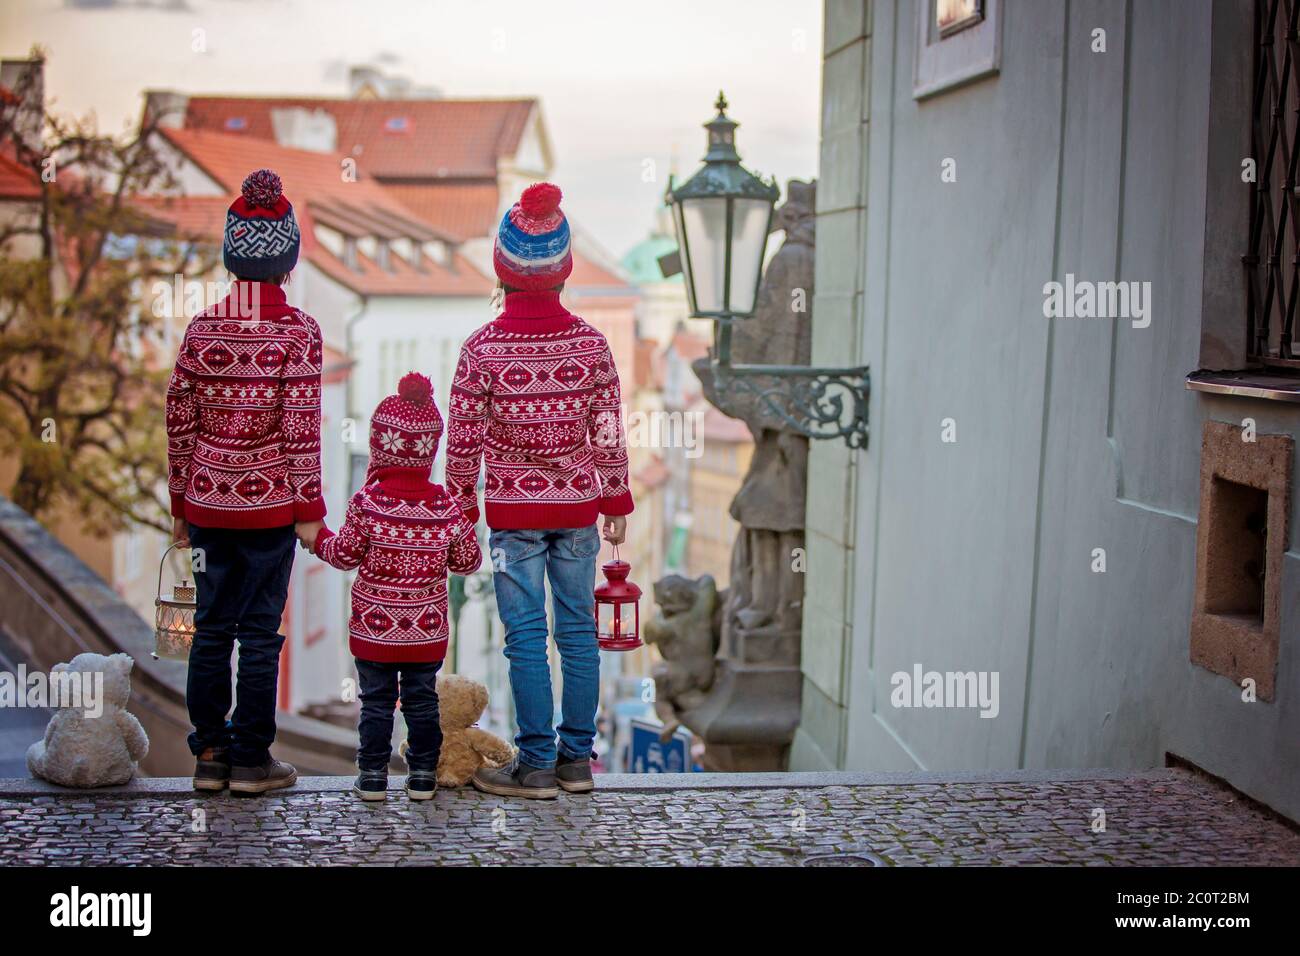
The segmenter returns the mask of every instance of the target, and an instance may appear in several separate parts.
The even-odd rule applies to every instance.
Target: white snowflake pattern
[[[380,442],[384,450],[391,452],[400,451],[404,446],[404,440],[396,431],[390,430],[383,433],[380,437]]]

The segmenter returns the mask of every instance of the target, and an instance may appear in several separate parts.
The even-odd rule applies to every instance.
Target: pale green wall
[[[844,366],[861,351],[865,213],[865,164],[869,127],[869,75],[871,59],[871,4],[860,0],[829,0],[825,6],[821,166],[817,197],[818,217],[812,363],[824,366]],[[859,456],[838,441],[811,442],[808,471],[807,548],[808,561],[803,624],[802,664],[804,675],[801,724],[792,749],[791,769],[826,769],[844,766],[848,670],[854,610],[856,468]],[[835,248],[835,256],[822,253]]]
[[[1244,704],[1234,684],[1189,663],[1188,631],[1192,597],[1202,422],[1254,416],[1261,431],[1298,434],[1300,407],[1205,396],[1184,389],[1185,375],[1199,364],[1205,258],[1221,256],[1206,239],[1207,202],[1245,203],[1232,186],[1207,188],[1209,137],[1211,25],[1232,3],[1076,0],[1003,4],[1001,73],[921,102],[912,99],[915,20],[912,3],[828,3],[813,362],[872,366],[871,444],[863,454],[815,442],[810,464],[803,718],[792,765],[860,769],[1157,766],[1175,752],[1295,817],[1300,815],[1300,666],[1296,651],[1300,564],[1294,529],[1284,568],[1283,631],[1275,702]],[[1045,320],[1042,284],[1065,274],[1153,282],[1154,312],[1150,329],[1098,319]],[[1001,714],[989,721],[968,710],[899,710],[889,704],[890,676],[916,663],[935,669],[999,672]],[[957,443],[940,442],[940,421],[957,422]],[[1107,573],[1089,569],[1095,547],[1107,549]],[[940,182],[940,164],[957,160],[957,183]],[[1106,30],[1106,53],[1090,49],[1095,28]]]

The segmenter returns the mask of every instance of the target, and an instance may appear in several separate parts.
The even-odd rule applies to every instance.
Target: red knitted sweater
[[[427,468],[394,468],[378,470],[372,483],[356,493],[350,501],[345,522],[337,534],[323,528],[316,538],[314,554],[342,571],[361,567],[352,586],[349,648],[358,659],[377,662],[432,662],[444,659],[448,642],[447,573],[469,574],[479,567],[481,554],[473,526],[441,486],[429,483]]]
[[[236,281],[229,297],[194,317],[188,325],[167,390],[168,478],[172,515],[206,528],[267,528],[320,519],[327,513],[321,494],[320,416],[322,341],[316,320],[287,304],[284,291],[274,284]]]
[[[618,373],[604,335],[560,306],[558,291],[510,293],[500,316],[471,335],[463,346],[451,388],[446,473],[448,489],[470,521],[477,521],[477,486],[481,459],[486,463],[485,500],[487,524],[494,529],[538,529],[587,527],[601,515],[626,515],[633,511]]]

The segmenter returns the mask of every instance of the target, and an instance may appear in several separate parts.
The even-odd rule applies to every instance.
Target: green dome
[[[654,234],[637,244],[622,258],[620,265],[635,286],[665,281],[660,269],[658,259],[677,250],[677,243],[673,237],[660,234]],[[682,282],[681,273],[671,277],[670,281]]]

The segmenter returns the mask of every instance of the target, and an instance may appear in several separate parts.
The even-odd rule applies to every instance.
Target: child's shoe
[[[594,788],[594,782],[590,766],[591,760],[591,755],[581,758],[569,758],[561,752],[557,754],[557,763],[555,774],[556,783],[567,792],[574,793],[591,792]]]
[[[385,801],[387,792],[387,771],[362,771],[356,779],[352,789],[354,794],[363,801],[372,802]]]
[[[558,795],[555,771],[549,768],[535,768],[516,760],[513,764],[500,769],[482,767],[475,771],[471,782],[477,790],[496,795],[520,797],[528,799],[555,799]]]
[[[232,766],[229,787],[232,794],[255,795],[292,786],[297,780],[296,769],[290,764],[269,757],[263,765],[254,767]]]
[[[406,778],[404,788],[409,798],[414,801],[424,801],[431,800],[435,797],[437,790],[436,774],[432,771],[424,771],[410,770]]]
[[[231,775],[231,763],[228,748],[209,748],[204,750],[196,759],[196,767],[193,778],[193,789],[201,791],[222,791],[228,786]]]

